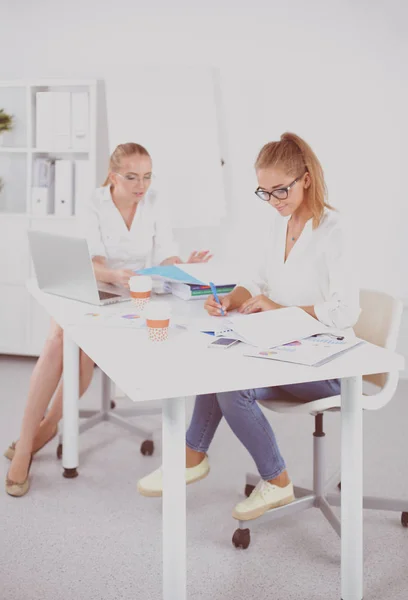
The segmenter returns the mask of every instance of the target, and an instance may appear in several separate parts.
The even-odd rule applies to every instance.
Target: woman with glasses
[[[104,185],[96,190],[87,206],[83,209],[81,218],[85,236],[87,239],[97,281],[128,287],[128,281],[135,271],[151,265],[170,265],[182,262],[173,239],[167,208],[161,201],[156,191],[150,189],[152,177],[152,160],[144,146],[132,143],[118,145],[110,158],[109,173]],[[45,345],[32,374],[28,396],[18,443],[13,442],[4,454],[12,461],[6,480],[6,492],[13,496],[23,496],[29,489],[29,471],[33,455],[55,437],[62,414],[62,394],[63,330],[53,320]],[[80,395],[84,393],[91,382],[94,363],[82,350],[80,360]],[[211,257],[208,251],[192,252],[187,262],[207,262]],[[45,416],[46,409],[54,396],[54,401]]]
[[[259,265],[259,274],[253,281],[243,282],[217,304],[213,296],[208,299],[205,306],[210,315],[219,316],[233,310],[246,314],[296,305],[325,325],[339,329],[347,329],[355,324],[359,315],[359,291],[354,279],[349,242],[341,216],[326,202],[326,190],[322,167],[309,145],[295,134],[285,133],[279,141],[266,144],[260,151],[255,164],[258,186],[254,193],[277,213]],[[293,487],[273,431],[257,402],[283,398],[298,401],[308,401],[340,394],[339,380],[308,383],[197,396],[191,423],[186,436],[186,482],[191,483],[204,478],[209,472],[207,453],[222,416],[255,460],[261,479],[249,497],[234,508],[233,517],[239,520],[250,520],[260,516],[270,509],[290,503],[294,498]],[[140,493],[147,496],[159,496],[162,491],[161,471],[157,470],[139,481],[138,488]]]

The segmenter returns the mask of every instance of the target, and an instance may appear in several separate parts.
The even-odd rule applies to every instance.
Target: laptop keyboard
[[[116,298],[120,297],[120,294],[111,293],[103,291],[98,290],[99,298],[101,300],[105,300],[109,299]]]

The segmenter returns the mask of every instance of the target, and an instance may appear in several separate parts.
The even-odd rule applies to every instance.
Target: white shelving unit
[[[104,178],[109,153],[106,126],[102,119],[104,111],[101,107],[101,83],[95,80],[40,79],[29,81],[24,80],[0,81],[0,107],[14,116],[13,130],[3,134],[0,146],[0,175],[4,186],[0,194],[0,293],[2,298],[0,316],[0,354],[39,355],[49,328],[49,318],[28,295],[25,285],[27,280],[34,275],[28,248],[27,230],[34,229],[68,235],[77,234],[76,216],[61,217],[54,215],[36,216],[31,213],[31,197],[33,162],[37,156],[48,158],[88,159],[91,172],[90,189],[99,186]],[[58,150],[50,148],[37,148],[36,143],[36,93],[40,91],[88,92],[89,98],[89,147],[85,150]]]

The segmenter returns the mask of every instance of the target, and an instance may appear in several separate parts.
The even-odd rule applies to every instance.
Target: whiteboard
[[[152,67],[135,65],[127,78],[111,76],[106,80],[107,108],[110,152],[120,143],[133,142],[143,144],[152,156],[154,179],[152,185],[169,205],[173,226],[178,228],[217,226],[226,213],[226,207],[221,160],[214,79],[214,71],[209,67],[196,67],[174,66]]]

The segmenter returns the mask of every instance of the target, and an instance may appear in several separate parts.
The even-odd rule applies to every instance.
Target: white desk
[[[64,330],[64,378],[63,467],[75,474],[78,464],[78,442],[79,348],[83,349],[95,362],[133,401],[164,400],[163,405],[163,600],[186,600],[186,501],[185,470],[185,397],[200,394],[338,378],[342,380],[342,437],[342,483],[341,594],[342,600],[363,600],[362,466],[362,408],[360,400],[362,393],[361,375],[402,370],[405,362],[401,356],[369,344],[357,348],[318,368],[245,358],[239,345],[224,352],[207,349],[208,341],[200,334],[174,331],[168,342],[158,345],[148,342],[146,332],[120,328],[78,325],[78,318],[86,312],[124,310],[125,303],[98,308],[41,292],[33,281],[28,283],[28,290],[59,324]],[[190,314],[201,313],[201,301],[186,302],[172,298],[173,314],[179,315],[186,311]]]

